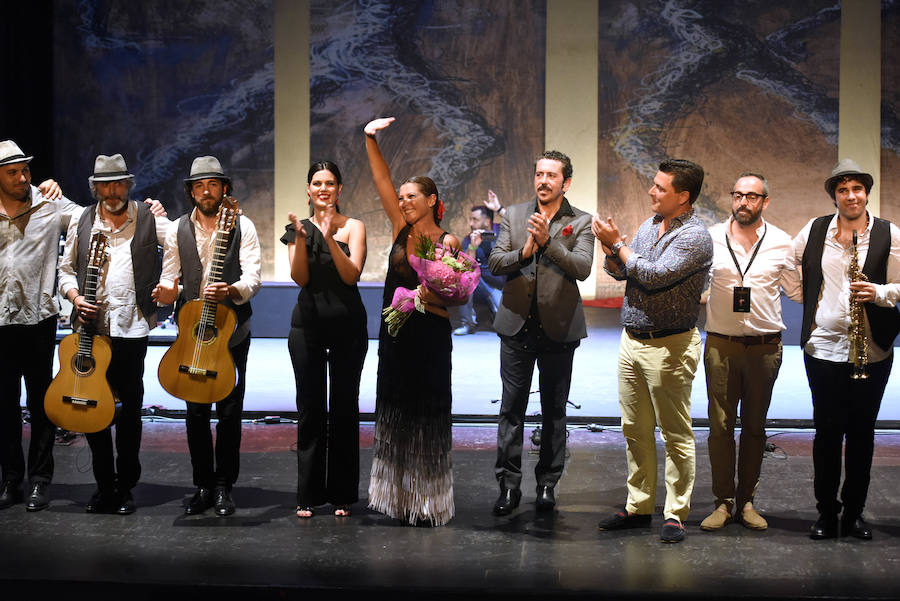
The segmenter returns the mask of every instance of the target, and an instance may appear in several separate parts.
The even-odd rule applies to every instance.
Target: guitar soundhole
[[[194,340],[199,342],[202,344],[210,344],[216,340],[218,331],[215,326],[203,325],[199,323],[195,325],[193,334]]]
[[[72,369],[78,376],[85,377],[94,372],[96,365],[94,357],[90,356],[76,354],[72,359]]]

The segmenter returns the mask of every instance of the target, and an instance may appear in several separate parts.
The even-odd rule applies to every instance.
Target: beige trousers
[[[665,475],[666,495],[664,517],[685,521],[690,511],[690,500],[695,478],[695,445],[690,416],[690,397],[692,383],[700,357],[701,343],[699,333],[696,328],[686,332],[658,339],[638,340],[623,331],[620,343],[619,366],[619,394],[622,417],[622,430],[625,437],[628,472],[626,509],[633,514],[650,514],[654,512],[657,483],[657,464],[655,426],[659,426],[665,446]]]

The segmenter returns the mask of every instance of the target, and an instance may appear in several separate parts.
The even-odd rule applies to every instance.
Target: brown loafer
[[[748,502],[743,508],[741,515],[740,521],[746,528],[759,531],[766,530],[768,526],[767,521],[753,508],[752,503]]]
[[[721,504],[708,516],[700,523],[700,528],[705,531],[713,531],[721,529],[732,521],[732,515],[729,513],[725,504]]]

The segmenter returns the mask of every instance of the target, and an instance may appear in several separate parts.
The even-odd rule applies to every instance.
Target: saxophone
[[[849,302],[850,326],[849,325],[850,359],[853,365],[851,379],[865,379],[869,377],[867,371],[868,358],[867,353],[867,341],[865,329],[864,303],[858,302],[852,293]],[[868,281],[868,277],[863,273],[859,265],[857,246],[857,231],[853,229],[850,263],[848,269],[848,278],[850,282]]]

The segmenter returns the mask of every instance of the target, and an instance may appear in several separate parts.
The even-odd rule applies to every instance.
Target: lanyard
[[[764,227],[764,232],[757,244],[755,249],[747,265],[746,269],[742,271],[736,257],[730,244],[728,233],[725,233],[726,245],[732,258],[736,268],[741,278],[741,286],[743,286],[743,278],[749,270],[762,244],[767,232],[767,223]]]

